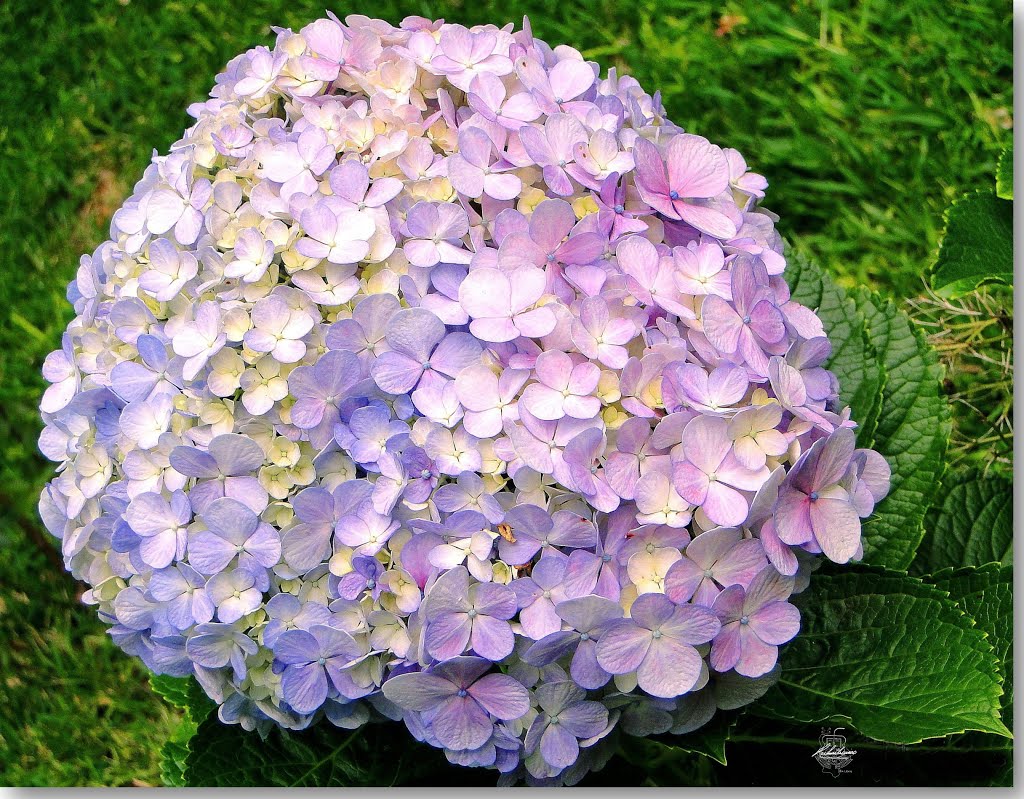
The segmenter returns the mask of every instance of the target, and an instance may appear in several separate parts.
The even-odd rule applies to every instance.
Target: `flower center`
[[[467,613],[468,618],[473,619],[478,615],[478,611],[474,608],[471,608]]]
[[[620,203],[614,206],[613,210],[618,214],[622,214],[624,211],[624,205]]]
[[[709,568],[704,570],[703,575],[706,578],[711,579],[713,576],[713,570]]]
[[[817,501],[819,499],[819,495],[817,491],[812,491],[810,495],[809,496],[810,501],[813,502]]]
[[[463,688],[458,690],[457,695],[460,697],[465,697],[469,694],[467,690]]]
[[[662,636],[662,632],[659,630],[654,630],[652,636],[654,640],[659,640]]]
[[[749,617],[745,615],[739,619],[740,624],[743,625],[748,625],[749,623]]]
[[[745,315],[742,320],[744,324],[748,324],[748,326],[751,322],[751,318],[749,315]]]
[[[317,663],[318,661],[318,665],[323,666],[324,666],[326,662],[326,658],[324,657],[319,657]]]
[[[585,641],[590,639],[589,633],[584,632],[580,634],[580,639],[581,641]]]
[[[674,200],[678,200],[679,199],[679,195],[677,191],[672,189],[669,193],[669,195],[670,199]]]

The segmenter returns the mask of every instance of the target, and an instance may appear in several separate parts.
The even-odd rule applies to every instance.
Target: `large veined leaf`
[[[870,340],[886,370],[886,379],[882,394],[882,407],[873,445],[887,460],[892,470],[890,491],[863,525],[865,561],[901,571],[908,568],[924,535],[923,520],[938,490],[951,429],[951,419],[948,403],[940,393],[942,370],[935,352],[925,341],[922,332],[893,303],[861,289],[856,296],[858,306],[864,313]]]
[[[928,582],[949,593],[951,598],[966,612],[973,617],[978,627],[986,633],[995,653],[1003,683],[1003,719],[1008,724],[1012,723],[1012,706],[1013,654],[1013,588],[1012,567],[991,563],[981,567],[943,570],[927,578]]]
[[[816,574],[809,589],[796,599],[802,615],[802,632],[781,654],[783,669],[780,681],[750,711],[784,720],[811,723],[829,721],[848,724],[867,737],[890,743],[911,743],[970,730],[1010,735],[1000,718],[1001,689],[996,655],[983,630],[942,591],[909,576],[861,566],[838,574]]]
[[[941,506],[930,516],[928,537],[920,549],[914,563],[914,570],[919,573],[933,572],[946,567],[979,566],[993,562],[1005,564],[1012,564],[1013,514],[1012,482],[999,476],[985,476],[973,470],[946,476],[944,480],[946,488]]]
[[[872,445],[882,401],[882,391],[885,381],[885,368],[870,342],[864,316],[844,289],[837,285],[827,273],[800,253],[790,248],[786,251],[788,262],[785,277],[790,287],[792,299],[817,311],[833,347],[833,353],[828,366],[836,375],[840,383],[841,399],[852,408],[854,417],[858,423],[857,438],[859,447],[868,447]]]
[[[172,704],[185,711],[173,734],[162,746],[160,754],[161,777],[165,785],[172,787],[186,787],[184,773],[193,738],[198,729],[200,723],[210,715],[214,705],[196,681],[190,678],[178,678],[165,675],[151,675],[150,683],[155,692]]]
[[[354,731],[341,730],[324,721],[302,732],[286,732],[275,727],[264,739],[256,732],[248,732],[237,725],[225,725],[212,714],[200,727],[191,741],[184,774],[186,785],[193,787],[271,786],[276,787],[320,787],[466,785],[495,785],[496,774],[492,771],[457,767],[448,763],[441,751],[415,741],[403,726],[395,723],[371,724]]]
[[[1013,204],[991,191],[980,191],[963,196],[946,210],[946,228],[930,278],[932,287],[942,296],[957,297],[974,290],[983,283],[996,282],[1013,285]]]

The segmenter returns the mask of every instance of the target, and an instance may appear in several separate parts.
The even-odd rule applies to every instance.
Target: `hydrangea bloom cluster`
[[[608,758],[615,734],[685,733],[765,692],[776,672],[777,648],[799,632],[799,611],[789,602],[821,555],[841,564],[861,556],[861,521],[888,490],[889,468],[877,453],[856,448],[849,411],[840,407],[826,334],[814,312],[790,299],[775,217],[757,206],[768,184],[737,153],[675,126],[634,79],[600,71],[569,46],[549,47],[529,31],[408,18],[398,27],[362,16],[327,17],[232,59],[207,100],[188,109],[197,122],[145,174],[112,220],[111,238],[83,259],[68,296],[78,314],[45,365],[41,450],[61,467],[41,496],[40,513],[119,646],[158,673],[196,676],[229,724],[300,729],[322,719],[346,729],[389,717],[461,765],[496,768],[509,779],[571,783]]]

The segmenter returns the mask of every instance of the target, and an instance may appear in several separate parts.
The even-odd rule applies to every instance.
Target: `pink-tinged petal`
[[[767,564],[761,543],[756,539],[747,539],[740,541],[715,564],[714,571],[715,580],[723,586],[738,584],[748,586],[753,579]]]
[[[573,115],[561,113],[550,115],[545,124],[545,134],[556,160],[569,160],[576,144],[587,142],[587,133],[581,122]]]
[[[751,321],[750,325],[754,332],[764,341],[769,344],[779,343],[786,335],[785,323],[781,313],[775,305],[765,300],[756,304],[749,314]]]
[[[543,128],[538,125],[525,125],[518,130],[522,145],[530,159],[535,163],[551,163],[556,160],[544,132]]]
[[[707,497],[710,484],[710,481],[706,473],[687,461],[681,461],[674,465],[672,475],[672,484],[678,494],[691,505],[697,506],[702,505]]]
[[[499,382],[498,378],[488,367],[481,365],[467,367],[462,370],[456,378],[456,390],[460,403],[469,410],[481,412],[490,410],[498,405],[500,401],[498,390]]]
[[[613,621],[602,634],[597,646],[597,659],[601,667],[612,674],[624,674],[636,670],[643,661],[649,650],[653,641],[651,632],[628,620]]]
[[[506,426],[505,431],[510,439],[516,454],[527,466],[542,474],[551,474],[554,467],[550,446],[535,437],[523,426],[516,423]]]
[[[743,467],[730,452],[718,467],[716,471],[720,481],[744,491],[756,491],[770,477],[770,471],[765,467],[755,470],[750,470]]]
[[[532,338],[540,338],[551,333],[557,325],[557,317],[549,307],[543,306],[527,312],[518,314],[510,321],[521,335]]]
[[[689,601],[693,596],[704,577],[704,570],[686,556],[674,563],[667,573],[665,579],[665,594],[674,602],[681,605]]]
[[[605,461],[605,477],[610,487],[624,499],[635,499],[640,477],[639,460],[635,454],[624,452],[612,452]],[[663,487],[646,487],[643,503],[649,507],[658,501],[664,501]],[[638,506],[642,501],[638,500]],[[622,446],[621,440],[618,445]]]
[[[572,394],[583,395],[590,393],[596,389],[600,379],[601,373],[600,368],[593,363],[585,362],[573,367],[569,375],[568,385],[568,389]]]
[[[776,665],[778,654],[778,648],[761,641],[749,626],[740,625],[740,633],[742,654],[735,667],[737,673],[747,677],[759,677],[769,672]]]
[[[735,442],[733,449],[733,453],[738,463],[745,468],[749,470],[757,470],[765,466],[768,457],[753,437],[745,436]]]
[[[537,377],[545,386],[561,391],[569,386],[573,367],[572,359],[566,353],[555,350],[542,352],[537,359],[535,369]]]
[[[744,590],[738,584],[721,590],[715,597],[711,605],[711,609],[719,618],[726,625],[741,618],[743,614],[745,598]]]
[[[524,633],[533,640],[538,640],[561,629],[561,621],[550,601],[538,600],[520,612],[520,621]]]
[[[497,200],[511,200],[517,198],[522,189],[522,181],[517,175],[505,173],[503,174],[488,174],[483,181],[483,191],[490,197]]]
[[[859,516],[846,498],[831,499],[824,496],[809,504],[810,523],[817,541],[826,557],[836,563],[845,563],[856,556],[861,544],[861,524]]]
[[[735,404],[741,400],[746,393],[749,384],[745,370],[741,367],[723,366],[712,371],[708,378],[708,393],[715,398],[717,404],[722,406]]]
[[[686,555],[703,569],[711,567],[728,554],[742,539],[742,532],[736,528],[717,528],[697,535],[687,546]]]
[[[485,175],[481,168],[471,163],[463,156],[455,154],[448,161],[448,177],[456,191],[470,198],[478,198],[484,193]]]
[[[432,720],[431,728],[438,740],[443,746],[455,750],[470,750],[478,748],[488,741],[493,731],[493,725],[487,715],[476,700],[469,696],[461,697],[456,696],[446,700]]]
[[[487,711],[500,720],[508,721],[520,718],[530,710],[529,695],[524,686],[512,677],[504,674],[493,673],[483,676],[467,689],[470,695]]]
[[[471,270],[459,286],[459,302],[470,316],[475,318],[486,317],[506,317],[512,308],[512,289],[508,276],[500,270],[488,267]]]
[[[798,634],[800,627],[800,612],[795,606],[786,602],[772,602],[749,616],[749,625],[761,640],[765,643],[777,646],[787,642]]]
[[[426,640],[428,654],[440,660],[446,660],[457,656],[465,652],[470,640],[474,625],[465,613],[450,613],[428,622],[424,635]]]
[[[593,85],[595,79],[593,67],[584,61],[572,59],[565,59],[558,62],[552,68],[548,76],[552,93],[557,104],[577,98],[585,92]]]
[[[742,494],[715,479],[708,488],[708,495],[700,506],[711,520],[726,527],[732,527],[736,524],[741,524],[746,517],[746,512],[749,508]]]
[[[475,318],[470,323],[470,330],[472,334],[482,341],[492,343],[502,343],[512,341],[518,338],[521,334],[514,321],[508,318]]]
[[[742,320],[730,304],[715,294],[704,298],[701,311],[704,333],[710,343],[719,351],[726,354],[734,353],[738,346],[740,333],[743,328]]]
[[[854,454],[856,444],[855,433],[848,428],[840,428],[829,437],[822,446],[813,472],[812,483],[814,487],[820,490],[839,482],[843,477],[848,469]]]
[[[483,657],[495,662],[502,660],[512,652],[515,642],[515,637],[508,623],[504,621],[487,616],[478,616],[472,623],[471,645],[474,652]]]
[[[642,198],[648,203],[648,194],[668,195],[669,186],[665,170],[665,163],[656,145],[643,137],[638,137],[635,141],[632,151],[635,163],[637,186]]]
[[[592,419],[600,412],[601,406],[601,401],[597,397],[589,396],[581,396],[571,395],[563,398],[562,407],[565,415],[578,419]]]
[[[734,668],[741,655],[741,638],[738,623],[734,622],[724,626],[719,634],[714,640],[709,659],[709,664],[715,671],[726,672]]]
[[[768,375],[772,387],[781,404],[792,407],[799,407],[807,403],[807,395],[804,382],[799,371],[788,364],[779,356],[770,358]]]
[[[688,461],[710,475],[716,472],[722,464],[730,450],[732,443],[727,434],[727,422],[723,419],[715,417],[697,417],[687,424],[683,431],[682,442],[683,451]]]
[[[373,364],[371,368],[371,374],[378,387],[384,391],[395,395],[404,394],[413,389],[423,373],[422,364],[408,357],[397,352],[391,351],[382,354]]]
[[[603,256],[607,243],[607,239],[597,233],[584,232],[571,237],[557,249],[558,260],[565,264],[574,265],[583,265],[593,263]]]
[[[729,171],[728,162],[721,149],[702,137],[686,133],[675,136],[666,147],[666,157],[669,185],[682,197],[708,198],[713,197],[726,190],[729,180]]]
[[[543,295],[547,278],[545,273],[542,269],[531,266],[523,266],[509,273],[501,278],[508,287],[508,301],[501,306],[503,310],[507,308],[514,313],[518,313],[535,304]],[[471,275],[479,270],[474,270]]]
[[[566,414],[564,404],[566,399],[560,391],[541,384],[534,383],[526,387],[521,398],[521,402],[536,418],[547,421],[553,421],[563,418]]]
[[[637,670],[638,685],[645,691],[654,696],[668,698],[676,697],[692,689],[701,675],[702,659],[698,652],[691,646],[667,637],[663,637],[652,642],[650,649]]]
[[[774,515],[775,530],[781,541],[791,545],[800,545],[809,543],[814,536],[810,512],[810,502],[808,496],[799,492],[784,488],[780,493]]]
[[[479,363],[482,347],[470,334],[456,332],[448,335],[444,338],[431,355],[430,362],[434,370],[453,378],[459,374],[463,368]]]
[[[401,708],[414,711],[427,711],[437,706],[440,701],[455,695],[458,689],[452,682],[442,677],[427,673],[418,672],[398,675],[385,681],[382,687],[384,695]]]
[[[774,520],[768,519],[762,527],[759,538],[770,563],[781,574],[791,576],[796,574],[799,564],[790,547],[782,543],[775,531]]]
[[[728,216],[714,209],[690,203],[685,203],[677,201],[674,205],[679,218],[688,224],[700,231],[721,240],[726,240],[734,238],[737,232],[735,224]]]
[[[717,615],[708,608],[695,605],[684,605],[675,609],[670,617],[660,628],[664,635],[687,644],[696,646],[709,642],[717,635],[721,627],[720,621]]]

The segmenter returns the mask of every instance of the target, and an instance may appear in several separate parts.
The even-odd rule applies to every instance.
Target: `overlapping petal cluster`
[[[607,758],[615,734],[686,733],[763,693],[775,675],[778,647],[799,632],[799,613],[790,601],[821,554],[840,564],[861,556],[861,520],[888,491],[888,467],[878,454],[856,448],[850,413],[839,404],[828,339],[814,311],[791,300],[775,218],[757,205],[767,185],[738,155],[668,122],[659,101],[630,78],[600,71],[569,46],[550,47],[524,29],[329,16],[232,59],[182,139],[154,160],[113,220],[110,240],[84,258],[68,295],[76,311],[60,349],[46,358],[41,449],[61,467],[41,496],[40,514],[119,645],[159,673],[196,676],[229,724],[302,728],[322,718],[347,729],[383,717],[398,720],[457,764],[497,768],[511,779],[573,782]]]

